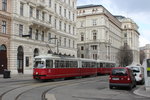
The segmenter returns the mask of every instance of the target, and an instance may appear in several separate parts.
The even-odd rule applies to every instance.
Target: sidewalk
[[[134,94],[141,96],[148,97],[150,97],[150,91],[146,91],[145,86],[141,86],[141,87],[134,91]]]
[[[0,82],[5,82],[9,81],[7,82],[12,81],[26,80],[32,80],[33,79],[31,74],[12,74],[11,73],[10,78],[3,78],[3,74],[0,74]]]

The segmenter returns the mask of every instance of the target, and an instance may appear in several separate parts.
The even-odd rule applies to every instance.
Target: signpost
[[[144,73],[145,75],[144,74],[145,78],[145,85],[146,91],[150,91],[150,59],[145,59],[142,66],[144,67]]]

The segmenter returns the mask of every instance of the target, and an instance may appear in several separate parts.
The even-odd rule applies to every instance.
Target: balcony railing
[[[34,25],[38,25],[45,28],[49,29],[52,28],[51,24],[45,21],[31,17],[30,18],[30,22]]]

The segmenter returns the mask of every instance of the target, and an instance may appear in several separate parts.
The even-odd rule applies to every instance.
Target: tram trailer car
[[[109,71],[104,71],[107,69],[99,68],[98,67],[98,63],[100,63],[101,62],[96,60],[90,59],[74,58],[66,57],[62,57],[51,55],[42,55],[40,56],[36,56],[35,58],[33,72],[33,78],[36,79],[40,80],[51,79],[63,78],[72,77],[87,76],[91,75],[95,75],[99,73],[103,74],[107,74],[108,72]],[[107,64],[106,61],[105,64]],[[113,64],[115,63],[110,63]],[[99,67],[101,67],[100,65]],[[103,71],[105,72],[102,72]]]
[[[110,74],[113,67],[115,67],[115,63],[111,61],[107,61],[99,60],[97,62],[97,74],[99,75]]]

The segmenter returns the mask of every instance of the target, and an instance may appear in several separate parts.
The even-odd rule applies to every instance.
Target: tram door
[[[0,45],[0,74],[3,74],[4,69],[7,69],[7,52],[6,47],[2,45],[1,47]]]

